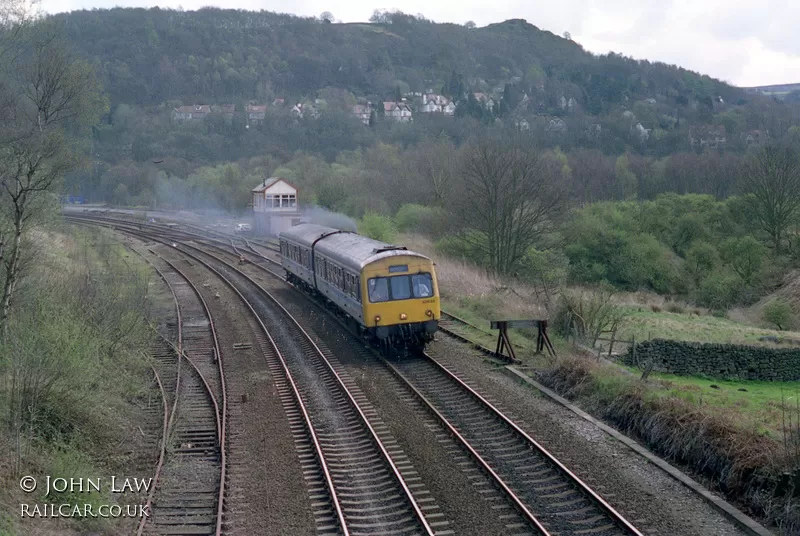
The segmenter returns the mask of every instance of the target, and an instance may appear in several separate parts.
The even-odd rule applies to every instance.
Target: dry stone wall
[[[648,362],[653,361],[653,370],[681,375],[701,375],[723,379],[736,379],[778,381],[800,381],[800,349],[771,348],[739,345],[696,343],[658,339],[645,342],[636,344],[635,353],[632,347],[622,357],[622,361],[629,365],[644,367]]]

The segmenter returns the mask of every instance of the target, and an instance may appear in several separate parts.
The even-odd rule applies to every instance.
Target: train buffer
[[[518,362],[514,349],[510,341],[508,328],[527,329],[537,329],[537,345],[536,349],[537,353],[542,353],[545,349],[552,357],[556,357],[556,353],[554,349],[547,333],[547,320],[539,320],[532,319],[528,320],[497,320],[491,321],[490,328],[499,330],[495,356],[502,359],[514,362]],[[505,355],[503,351],[507,351],[508,355]]]

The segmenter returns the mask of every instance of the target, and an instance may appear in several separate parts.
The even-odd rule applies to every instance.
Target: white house
[[[390,118],[396,121],[405,122],[409,122],[413,120],[411,107],[405,102],[383,102],[384,111],[387,118]]]
[[[440,113],[451,116],[455,114],[455,104],[450,101],[447,97],[432,93],[427,93],[423,95],[423,105],[421,109],[421,113]]]
[[[247,124],[259,124],[265,120],[266,114],[267,105],[250,104],[246,107],[247,119]]]
[[[264,234],[277,235],[284,230],[299,222],[301,215],[298,208],[298,192],[296,188],[283,178],[273,177],[263,181],[260,185],[252,189],[252,202],[254,219],[257,232]]]
[[[195,105],[193,106],[183,106],[173,109],[173,119],[176,121],[196,121],[205,119],[211,112],[211,105]]]
[[[369,122],[372,110],[369,103],[365,105],[361,104],[357,104],[352,106],[352,112],[364,125],[369,125]]]

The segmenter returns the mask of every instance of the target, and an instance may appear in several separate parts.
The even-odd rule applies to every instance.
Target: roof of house
[[[367,105],[359,104],[357,104],[352,106],[352,112],[355,114],[363,114],[370,113],[371,111],[371,107]]]
[[[286,180],[282,178],[278,177],[273,177],[264,180],[261,184],[255,187],[250,191],[255,192],[262,192],[268,189],[279,182],[282,182],[295,189],[297,189]]]
[[[183,106],[175,108],[174,107],[174,111],[181,113],[210,113],[211,109],[210,105],[186,105],[188,106]]]
[[[390,101],[388,102],[383,102],[384,110],[388,112],[394,110],[392,109],[398,108],[402,110],[405,109],[411,112],[409,105],[404,102],[396,102]]]
[[[235,104],[225,104],[221,105],[213,105],[211,108],[212,111],[216,113],[226,113],[230,114],[234,113],[236,108]]]
[[[262,105],[248,105],[246,108],[247,112],[266,112],[267,106],[266,104]]]
[[[272,104],[275,106],[279,105],[283,105],[285,103],[285,99],[283,98],[275,98]]]

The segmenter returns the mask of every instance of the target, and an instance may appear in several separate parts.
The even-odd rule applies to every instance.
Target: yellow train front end
[[[433,263],[428,259],[420,256],[392,255],[370,263],[363,268],[360,279],[363,310],[363,321],[368,333],[385,345],[392,347],[420,347],[432,339],[437,330],[440,317],[440,302],[438,285]]]

